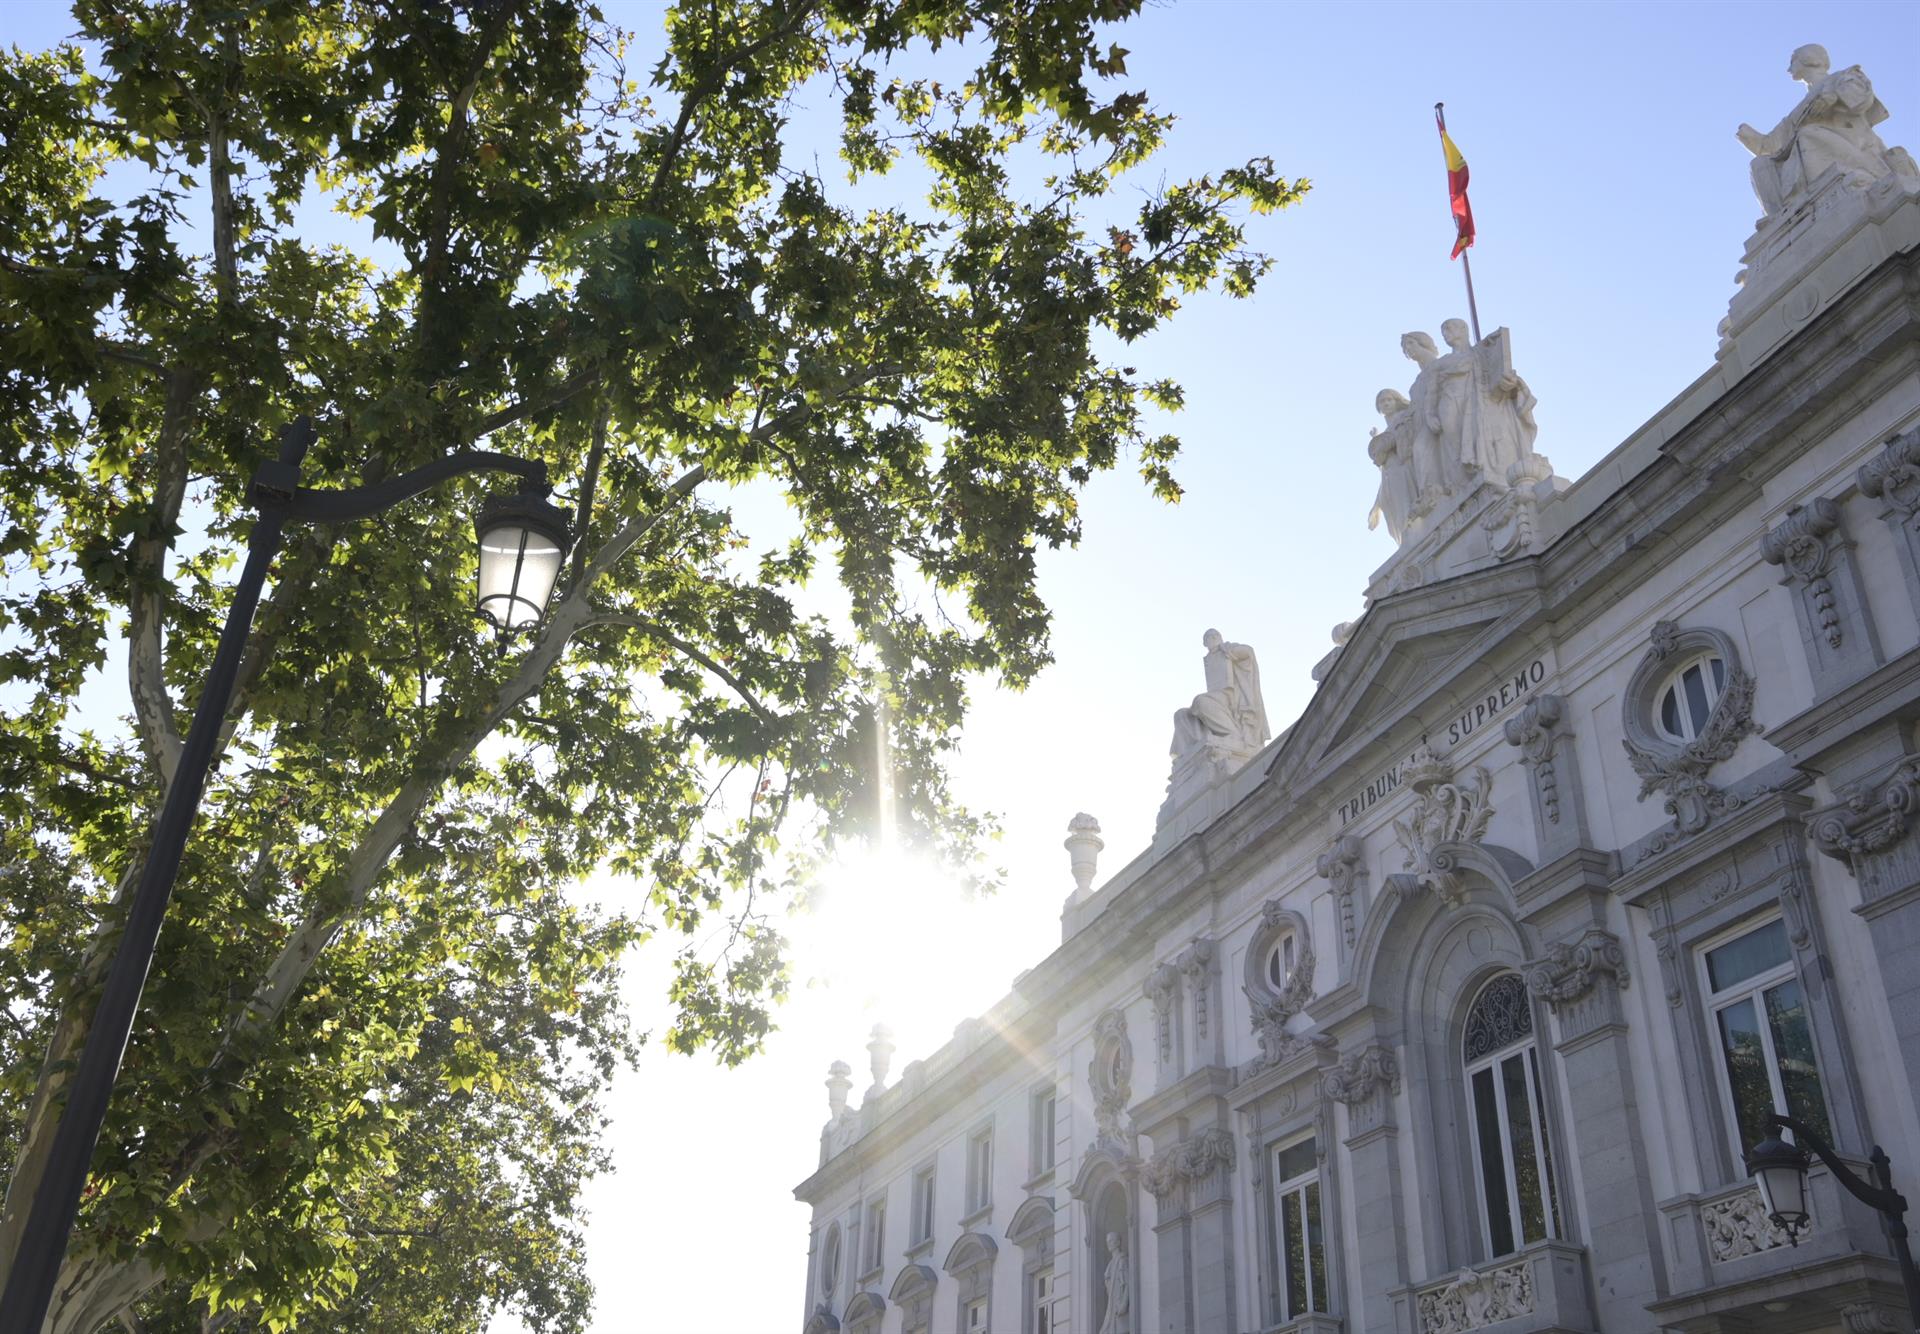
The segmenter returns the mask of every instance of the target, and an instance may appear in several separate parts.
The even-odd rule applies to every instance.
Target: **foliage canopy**
[[[1035,551],[1077,540],[1079,488],[1126,457],[1169,499],[1177,442],[1149,425],[1180,393],[1112,357],[1210,285],[1245,296],[1267,269],[1241,223],[1304,192],[1263,159],[1155,189],[1122,219],[1114,188],[1159,148],[1172,120],[1123,84],[1126,53],[1103,37],[1139,0],[716,0],[673,7],[651,76],[628,71],[629,39],[568,0],[399,5],[330,0],[235,5],[79,0],[81,46],[0,55],[0,985],[0,1161],[12,1164],[0,1233],[3,1278],[142,850],[210,656],[250,517],[244,482],[292,415],[319,420],[308,485],[374,481],[476,443],[548,462],[582,535],[542,628],[503,642],[472,616],[474,482],[450,485],[372,522],[300,529],[275,567],[107,1126],[50,1327],[478,1329],[501,1306],[548,1330],[581,1328],[588,1304],[574,1194],[601,1161],[599,1094],[632,1045],[614,990],[622,951],[653,935],[676,951],[670,1044],[739,1060],[761,1043],[783,984],[773,851],[790,814],[827,850],[886,816],[906,838],[967,862],[985,826],[951,801],[942,772],[975,676],[1021,685],[1049,660]],[[838,107],[843,168],[828,176],[783,141],[801,90]],[[783,494],[798,536],[755,547],[729,507],[743,483]],[[631,875],[643,898],[624,916],[587,911],[563,891],[597,867]],[[845,590],[846,624],[802,613],[795,599],[823,559]],[[864,205],[873,178],[906,163],[926,188],[919,204]],[[957,46],[972,73],[948,84],[894,73]],[[126,704],[89,705],[82,686],[124,655]],[[358,247],[310,239],[328,209],[352,219]],[[889,812],[869,761],[882,741],[893,762]]]

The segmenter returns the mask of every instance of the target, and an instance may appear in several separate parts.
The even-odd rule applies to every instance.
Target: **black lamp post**
[[[546,611],[569,542],[566,516],[546,499],[550,491],[545,465],[485,451],[464,451],[376,485],[328,492],[299,486],[299,466],[315,435],[311,420],[304,415],[282,430],[278,460],[261,465],[251,483],[251,498],[258,512],[246,560],[204,689],[178,759],[117,950],[95,1012],[0,1304],[0,1334],[37,1334],[42,1329],[184,848],[199,803],[269,566],[281,547],[287,522],[341,522],[374,516],[450,478],[478,471],[505,472],[522,479],[519,495],[489,502],[478,517],[480,610],[504,631],[534,624]]]
[[[1870,1159],[1871,1184],[1857,1176],[1813,1130],[1793,1117],[1777,1113],[1770,1118],[1770,1134],[1747,1153],[1747,1164],[1771,1221],[1787,1230],[1790,1240],[1797,1246],[1797,1232],[1808,1223],[1806,1176],[1812,1155],[1820,1158],[1851,1194],[1881,1214],[1901,1272],[1913,1327],[1920,1332],[1920,1275],[1910,1249],[1904,1216],[1908,1202],[1892,1187],[1889,1158],[1877,1144],[1873,1147]],[[1789,1145],[1779,1137],[1781,1128],[1793,1132],[1796,1141]]]

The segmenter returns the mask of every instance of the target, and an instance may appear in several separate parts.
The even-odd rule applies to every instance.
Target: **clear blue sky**
[[[1392,549],[1364,524],[1378,478],[1364,451],[1376,391],[1411,381],[1397,337],[1465,312],[1430,108],[1439,99],[1471,168],[1480,242],[1473,254],[1483,326],[1511,326],[1516,366],[1538,397],[1539,449],[1573,479],[1709,366],[1745,238],[1757,214],[1734,125],[1772,126],[1800,95],[1784,71],[1795,45],[1823,42],[1837,66],[1861,62],[1893,115],[1882,136],[1920,149],[1920,6],[1892,4],[1279,4],[1196,0],[1154,8],[1115,35],[1131,52],[1127,82],[1181,117],[1161,164],[1170,179],[1265,153],[1315,187],[1302,207],[1257,223],[1254,236],[1279,264],[1252,303],[1202,299],[1128,360],[1185,383],[1183,504],[1161,507],[1126,473],[1096,480],[1086,498],[1087,542],[1043,562],[1043,589],[1057,611],[1056,666],[1026,694],[982,696],[958,774],[965,795],[1005,815],[1008,892],[986,905],[956,905],[942,889],[871,894],[804,930],[803,987],[769,1056],[732,1074],[654,1049],[615,1099],[617,1175],[591,1191],[600,1334],[766,1334],[799,1327],[807,1215],[788,1192],[814,1166],[827,1061],[847,1058],[865,1086],[864,1026],[884,1017],[901,1033],[894,1074],[988,1004],[1056,942],[1059,902],[1071,885],[1059,839],[1077,808],[1103,820],[1108,873],[1145,847],[1165,784],[1168,715],[1199,689],[1200,633],[1210,625],[1257,648],[1274,731],[1298,714],[1334,623],[1356,617],[1367,575]],[[71,27],[60,4],[15,0],[6,39],[41,47]],[[607,3],[608,15],[641,33],[641,69],[660,31],[658,6]],[[658,978],[643,959],[632,984],[642,1018],[657,1012]],[[800,118],[797,145],[829,156],[812,118]],[[931,931],[945,943],[935,961],[922,952]]]

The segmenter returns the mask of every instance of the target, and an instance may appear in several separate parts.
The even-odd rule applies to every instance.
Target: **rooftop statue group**
[[[1449,351],[1442,354],[1429,334],[1417,331],[1402,335],[1401,351],[1420,368],[1408,394],[1385,388],[1375,399],[1386,426],[1372,429],[1368,452],[1383,475],[1368,527],[1376,527],[1383,518],[1396,543],[1417,532],[1444,503],[1488,483],[1503,488],[1533,474],[1536,399],[1512,367],[1508,332],[1504,328],[1473,344],[1464,321],[1450,318],[1440,328]]]
[[[1763,133],[1744,123],[1735,131],[1739,140],[1754,156],[1751,166],[1752,185],[1768,219],[1780,215],[1803,200],[1830,169],[1838,168],[1847,186],[1862,190],[1892,176],[1909,192],[1920,191],[1920,170],[1906,148],[1886,146],[1874,128],[1890,115],[1858,64],[1833,72],[1825,48],[1813,43],[1797,48],[1790,58],[1788,74],[1808,89],[1799,103],[1771,132]]]

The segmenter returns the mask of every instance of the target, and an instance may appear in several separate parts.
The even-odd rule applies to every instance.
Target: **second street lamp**
[[[545,465],[485,451],[461,452],[373,486],[322,491],[299,486],[299,467],[316,433],[304,415],[282,430],[278,458],[259,467],[249,492],[258,514],[214,658],[153,833],[152,845],[128,908],[126,922],[70,1082],[65,1103],[0,1304],[0,1333],[29,1334],[42,1330],[184,849],[215,756],[217,737],[233,693],[265,578],[289,522],[344,522],[378,515],[450,478],[481,471],[503,472],[520,478],[521,494],[486,506],[477,525],[480,541],[479,609],[504,631],[532,625],[543,616],[570,541],[565,516],[546,499],[550,489]]]

